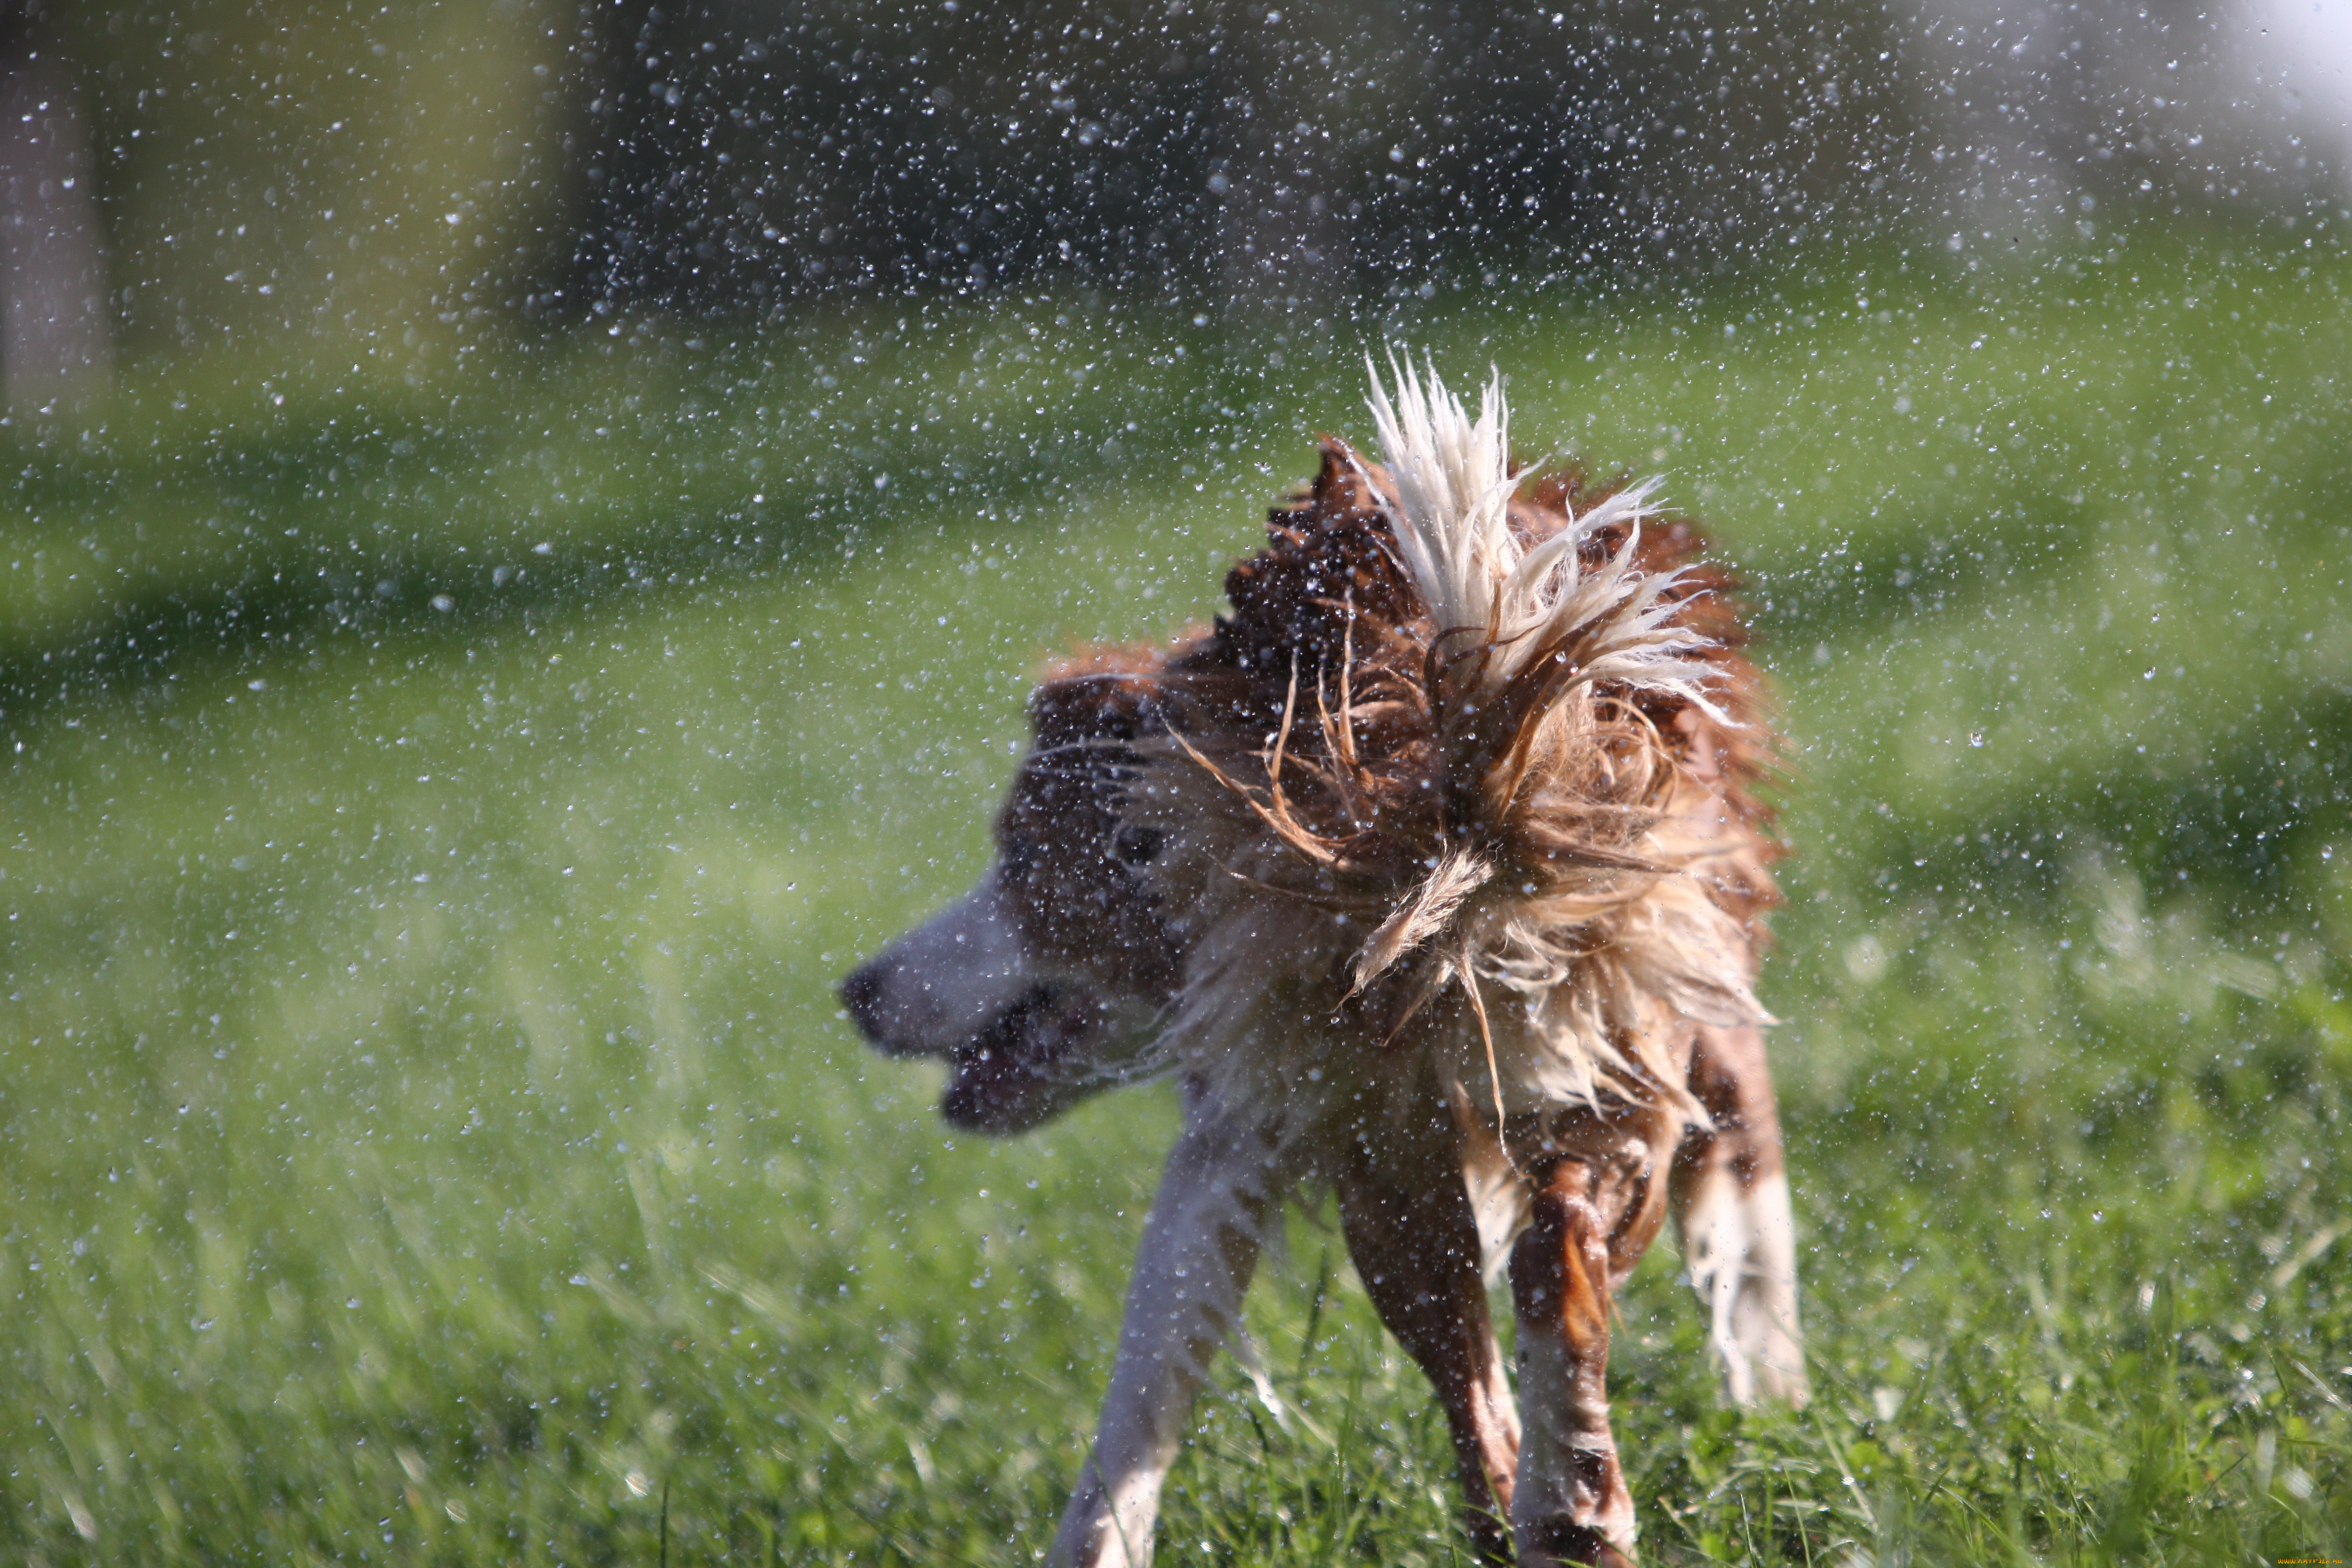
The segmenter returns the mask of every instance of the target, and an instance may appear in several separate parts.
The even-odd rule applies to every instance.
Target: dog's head
[[[1031,702],[1033,742],[997,826],[997,859],[969,894],[866,963],[843,983],[840,995],[856,1026],[886,1055],[942,1058],[951,1065],[941,1112],[952,1125],[1001,1134],[1021,1131],[1126,1077],[1150,1043],[1159,1005],[1173,992],[1181,963],[1141,874],[1160,847],[1152,832],[1120,821],[1118,801],[1136,765],[1129,745],[1151,723],[1152,683],[1165,653],[1103,649],[1051,671]]]
[[[1011,1134],[1035,1125],[1114,1079],[1117,1062],[1137,1034],[1133,1020],[1079,975],[1035,961],[993,868],[971,892],[896,942],[845,979],[839,994],[853,1020],[877,1047],[890,1056],[942,1058],[951,1065],[940,1111],[951,1124],[976,1131]]]

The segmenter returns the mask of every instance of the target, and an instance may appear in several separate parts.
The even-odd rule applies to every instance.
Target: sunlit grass
[[[1043,1550],[1106,1375],[1127,1263],[1175,1111],[1164,1089],[1119,1095],[1012,1144],[948,1138],[929,1112],[934,1069],[871,1058],[835,1015],[833,978],[978,870],[1034,659],[1074,637],[1155,636],[1214,608],[1220,571],[1324,427],[1357,431],[1352,357],[1370,329],[1230,345],[1188,323],[1050,303],[980,315],[883,316],[689,348],[690,331],[495,350],[455,381],[347,385],[313,365],[267,405],[243,373],[138,391],[98,434],[22,452],[10,594],[0,1081],[1,1552],[27,1562],[1030,1562]],[[1459,370],[1510,369],[1522,440],[1665,471],[1749,567],[1792,742],[1782,944],[1767,969],[1800,1209],[1818,1403],[1799,1418],[1718,1410],[1696,1317],[1664,1246],[1627,1292],[1614,1363],[1618,1418],[1650,1555],[1667,1562],[2269,1562],[2352,1546],[2352,1206],[2340,1145],[2352,1060],[2352,885],[2345,320],[2334,260],[2189,249],[1990,281],[1900,271],[1688,300],[1461,310],[1405,323]],[[1174,1563],[1460,1562],[1443,1438],[1418,1378],[1377,1333],[1327,1216],[1299,1215],[1251,1311],[1282,1410],[1225,1376],[1174,1479],[1160,1550]]]

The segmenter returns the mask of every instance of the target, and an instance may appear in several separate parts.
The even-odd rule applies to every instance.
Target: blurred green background
[[[0,540],[0,1554],[27,1563],[1034,1562],[1083,1450],[1173,1099],[1130,1090],[1008,1144],[949,1138],[930,1112],[937,1069],[870,1057],[835,1010],[835,978],[978,872],[1035,664],[1076,638],[1161,636],[1201,616],[1324,429],[1363,438],[1360,355],[1408,341],[1462,381],[1498,364],[1529,447],[1664,478],[1740,566],[1788,731],[1786,908],[1764,983],[1789,1124],[1818,1401],[1802,1417],[1721,1411],[1670,1243],[1627,1290],[1613,1377],[1647,1553],[1662,1562],[2249,1562],[2352,1546],[2352,1208],[2340,1130],[2352,1068],[2352,626],[2344,614],[2352,530],[2352,265],[2322,169],[2205,201],[2163,121],[2052,194],[1945,185],[1925,27],[1892,12],[1663,14],[1626,72],[1570,69],[1594,36],[1652,13],[1392,17],[1301,8],[1272,49],[1239,11],[991,13],[1005,41],[949,54],[949,12],[560,7],[107,6],[0,17],[5,89],[55,107],[0,120],[0,454],[10,474]],[[1442,1426],[1362,1303],[1327,1214],[1301,1213],[1251,1307],[1275,1401],[1228,1367],[1173,1480],[1164,1558],[1224,1563],[1459,1562]],[[1034,73],[1159,106],[1120,188],[1075,87],[1053,142],[959,164],[920,110],[1011,119]],[[1244,117],[1184,115],[1331,78],[1322,209]],[[1811,158],[1815,185],[1738,205],[1671,149],[1713,137],[1710,101],[1761,128],[1708,155],[1750,174]],[[1717,100],[1700,56],[1741,38],[1815,51],[1805,88]],[[1462,126],[1510,25],[1583,38]],[[1749,110],[1865,104],[1835,162]],[[1609,117],[1639,89],[1666,106],[1637,157]],[[1669,222],[1580,225],[1639,186]],[[1368,102],[1375,65],[1418,52],[1437,64]],[[1487,163],[1519,134],[1530,208]],[[1894,157],[1906,180],[1873,204],[1856,164]],[[2014,230],[1945,226],[2003,200]],[[832,135],[865,163],[793,163]],[[2050,121],[2093,102],[2048,78]]]

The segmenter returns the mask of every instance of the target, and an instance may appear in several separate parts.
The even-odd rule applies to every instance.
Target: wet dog
[[[1314,484],[1272,515],[1268,544],[1227,576],[1231,615],[1167,647],[1099,648],[1050,670],[1030,702],[1034,738],[997,826],[998,859],[972,893],[851,975],[842,994],[862,1030],[886,1052],[949,1058],[948,1120],[996,1133],[1029,1128],[1100,1088],[1164,1070],[1181,1076],[1187,1117],[1147,1223],[1098,1435],[1054,1546],[1057,1564],[1147,1563],[1160,1492],[1209,1357],[1233,1333],[1265,1230],[1302,1184],[1331,1189],[1357,1269],[1382,1321],[1427,1373],[1450,1422],[1469,1534],[1486,1557],[1534,1564],[1630,1561],[1635,1521],[1610,1424],[1605,1385],[1611,1298],[1672,1213],[1732,1400],[1803,1399],[1790,1204],[1753,983],[1773,852],[1754,788],[1770,759],[1759,675],[1745,658],[1728,575],[1704,561],[1696,530],[1654,510],[1648,485],[1589,489],[1571,475],[1514,469],[1500,382],[1488,384],[1476,419],[1436,379],[1394,364],[1369,399],[1384,465],[1327,439]],[[1516,1405],[1489,1320],[1487,1283],[1506,1273],[1519,1333]]]

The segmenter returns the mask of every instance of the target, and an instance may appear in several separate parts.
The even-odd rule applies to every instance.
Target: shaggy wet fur
[[[1207,1357],[1232,1333],[1263,1226],[1300,1183],[1328,1184],[1381,1316],[1430,1374],[1454,1430],[1470,1534],[1490,1558],[1592,1563],[1630,1557],[1634,1526],[1606,1415],[1607,1299],[1674,1210],[1733,1398],[1803,1397],[1785,1182],[1752,983],[1763,911],[1776,900],[1757,785],[1770,761],[1760,677],[1744,658],[1731,585],[1690,523],[1657,515],[1646,489],[1511,471],[1499,386],[1475,420],[1441,386],[1402,369],[1370,403],[1387,468],[1329,438],[1314,484],[1271,515],[1268,546],[1228,574],[1230,616],[1167,647],[1092,649],[1049,670],[1031,703],[1034,741],[998,826],[999,861],[973,895],[850,978],[844,996],[883,1048],[952,1058],[945,1113],[961,1125],[1015,1131],[1109,1084],[1171,1069],[1185,1083],[1189,1118],[1148,1228],[1101,1432],[1056,1545],[1057,1562],[1139,1563],[1148,1557],[1159,1489]],[[1485,1290],[1506,1261],[1521,1342],[1517,1409],[1495,1350]]]

